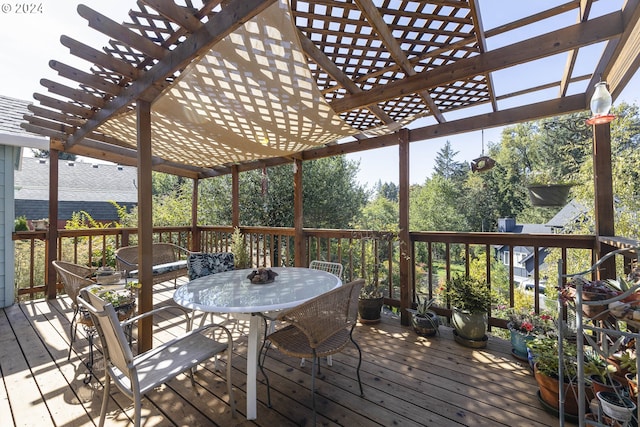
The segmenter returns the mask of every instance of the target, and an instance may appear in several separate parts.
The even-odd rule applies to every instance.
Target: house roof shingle
[[[137,204],[138,199],[137,186],[137,169],[133,167],[107,164],[96,164],[73,161],[59,160],[59,201],[103,202],[112,200],[121,203],[132,203]],[[49,159],[24,157],[21,170],[15,172],[15,200],[49,200]]]
[[[29,112],[28,107],[31,103],[26,101],[0,95],[0,144],[4,145],[32,147],[42,149],[49,149],[49,144],[48,139],[27,131],[20,125],[24,121],[23,116]]]

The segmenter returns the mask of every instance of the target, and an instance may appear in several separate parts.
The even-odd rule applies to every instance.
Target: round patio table
[[[176,290],[173,297],[174,301],[184,307],[205,312],[226,313],[242,313],[249,314],[249,331],[247,357],[247,419],[255,419],[257,415],[257,387],[256,382],[261,319],[258,314],[294,307],[308,300],[341,286],[342,282],[337,276],[324,271],[306,268],[284,267],[275,267],[271,269],[278,274],[272,283],[262,284],[252,284],[247,277],[254,269],[236,270],[218,273],[194,279]]]

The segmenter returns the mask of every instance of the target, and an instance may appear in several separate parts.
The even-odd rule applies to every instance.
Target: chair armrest
[[[115,255],[116,260],[117,260],[128,266],[136,268],[138,267],[138,264],[136,263],[132,263],[124,259],[118,255]]]
[[[232,340],[232,335],[228,328],[220,324],[213,323],[209,323],[209,324],[204,325],[190,332],[191,333],[201,333],[206,331],[210,329],[222,329],[222,330],[227,336],[228,341],[231,346]]]
[[[201,253],[199,251],[193,252],[195,251],[191,251],[188,249],[172,243],[171,244],[178,255],[181,253],[182,253],[187,257],[192,254],[199,253]],[[177,258],[180,259],[179,255]]]
[[[185,316],[185,320],[187,321],[187,331],[191,331],[191,322],[190,311],[183,307],[175,305],[177,306],[168,306],[160,307],[144,313],[137,315],[126,320],[121,322],[122,326],[127,326],[139,320],[153,315],[157,313],[162,311],[171,309],[172,310],[176,309],[182,311]]]

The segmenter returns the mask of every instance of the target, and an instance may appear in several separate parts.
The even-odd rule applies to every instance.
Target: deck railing
[[[455,274],[476,274],[487,280],[499,295],[506,307],[514,306],[519,295],[518,278],[514,273],[517,264],[527,260],[514,260],[514,247],[526,247],[531,249],[530,261],[533,266],[533,288],[529,293],[532,308],[538,311],[545,308],[540,302],[544,300],[542,283],[553,284],[558,272],[553,261],[560,257],[566,266],[578,258],[581,264],[589,265],[595,258],[597,243],[595,236],[540,234],[426,232],[411,232],[409,248],[402,249],[396,233],[361,230],[304,229],[306,259],[299,265],[307,265],[311,259],[318,259],[338,262],[344,265],[343,280],[350,281],[362,276],[369,282],[377,278],[385,297],[385,303],[393,308],[400,308],[400,259],[405,256],[411,264],[409,291],[413,302],[418,298],[438,296],[442,285]],[[106,228],[108,229],[58,230],[58,259],[86,265],[110,265],[113,261],[113,252],[120,247],[137,243],[137,230],[132,228]],[[46,270],[46,232],[14,232],[16,244],[16,277],[17,295],[23,299],[43,296]],[[294,266],[294,228],[241,227],[251,258],[253,267],[268,266]],[[154,241],[171,242],[190,249],[207,252],[230,251],[233,227],[199,226],[195,230],[199,234],[195,240],[190,227],[161,227],[154,229]],[[448,315],[450,310],[445,299],[438,300],[438,314]],[[505,326],[504,321],[498,317],[492,317],[490,323],[496,326]],[[505,254],[503,260],[496,260],[497,253]],[[198,249],[190,246],[196,241],[200,243]]]

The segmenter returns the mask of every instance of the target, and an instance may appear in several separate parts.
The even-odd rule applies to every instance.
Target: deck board
[[[360,396],[355,371],[358,353],[352,345],[333,358],[333,367],[327,367],[324,360],[316,382],[318,425],[369,426],[558,426],[558,419],[544,411],[537,399],[537,386],[526,365],[511,356],[509,342],[491,336],[485,349],[470,349],[455,343],[450,327],[441,327],[441,336],[427,339],[418,337],[411,328],[401,326],[398,319],[389,314],[378,325],[358,325],[355,336],[363,351],[362,377],[365,396]],[[98,421],[102,392],[101,377],[83,385],[89,344],[81,327],[69,362],[66,358],[69,342],[69,328],[72,312],[68,299],[62,297],[53,301],[41,300],[18,304],[3,310],[0,316],[0,367],[3,380],[0,384],[0,426],[92,426]],[[267,407],[267,388],[260,372],[258,387],[258,420],[245,420],[247,328],[246,322],[216,316],[214,320],[225,322],[234,335],[234,348],[232,380],[238,413],[235,419],[231,417],[224,375],[225,359],[219,361],[220,371],[216,371],[213,363],[204,364],[197,370],[195,391],[187,375],[181,375],[166,385],[149,393],[142,403],[145,427],[172,425],[207,426],[294,426],[311,425],[310,360],[301,368],[298,360],[271,351],[265,366],[272,385],[272,408]],[[117,426],[129,425],[133,414],[131,402],[112,388],[107,424]],[[184,323],[172,314],[165,312],[154,318],[154,343],[170,339],[184,330]],[[155,306],[172,305],[173,282],[154,286],[154,302]],[[97,351],[97,365],[101,367],[101,353]]]

